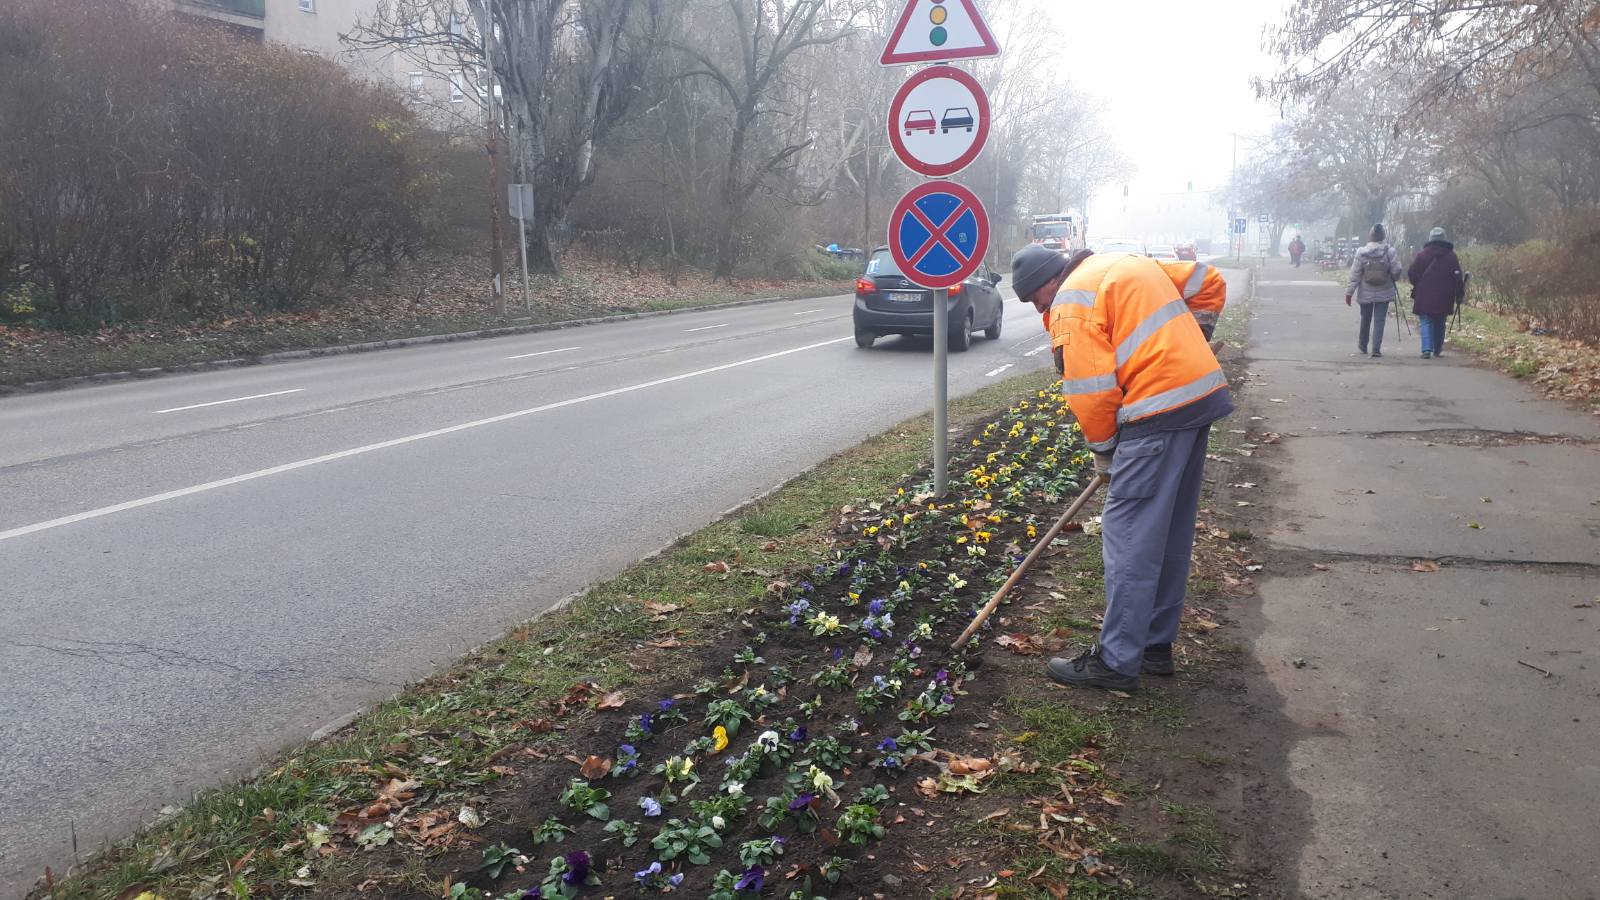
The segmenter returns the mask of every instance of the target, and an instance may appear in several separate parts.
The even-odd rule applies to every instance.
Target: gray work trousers
[[[1189,573],[1210,425],[1190,429],[1159,432],[1119,442],[1113,454],[1110,485],[1102,515],[1103,555],[1107,605],[1100,640],[1102,662],[1119,673],[1138,676],[1145,646],[1171,643],[1177,637]]]

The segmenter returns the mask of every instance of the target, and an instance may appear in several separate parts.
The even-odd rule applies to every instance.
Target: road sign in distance
[[[888,241],[891,254],[902,274],[912,282],[930,289],[944,289],[959,284],[977,270],[988,248],[989,222],[980,200],[966,187],[949,181],[933,181],[914,187],[899,201],[890,217]]]
[[[881,65],[891,66],[1000,56],[999,45],[972,0],[909,0],[892,32],[880,60]]]
[[[898,159],[912,171],[930,177],[944,177],[965,169],[979,156],[987,141],[990,128],[990,110],[986,93],[976,79],[965,71],[940,64],[914,73],[901,87],[891,103],[888,125],[890,142]]]
[[[1239,217],[1234,220],[1233,232],[1237,235],[1241,235],[1246,234],[1248,226],[1248,219],[1244,217]]]

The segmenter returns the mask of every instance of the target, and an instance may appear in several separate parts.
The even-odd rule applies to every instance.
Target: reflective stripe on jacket
[[[1178,289],[1198,324],[1203,326],[1216,324],[1226,304],[1227,287],[1225,278],[1220,270],[1207,264],[1193,261],[1160,261],[1168,276]],[[1042,317],[1042,323],[1045,330],[1049,333],[1051,312],[1047,311]]]
[[[1134,254],[1097,254],[1086,259],[1066,280],[1048,312],[1052,342],[1062,352],[1064,392],[1091,449],[1104,453],[1114,448],[1119,427],[1191,404],[1227,386],[1226,379],[1185,299],[1161,262]]]
[[[1189,261],[1162,261],[1161,265],[1179,291],[1198,323],[1203,326],[1216,324],[1226,304],[1227,287],[1225,278],[1219,270],[1203,262]]]

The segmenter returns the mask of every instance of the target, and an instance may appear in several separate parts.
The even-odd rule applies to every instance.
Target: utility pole
[[[503,316],[507,313],[506,305],[502,227],[502,202],[507,192],[500,171],[499,148],[499,130],[494,93],[495,72],[493,50],[494,22],[491,8],[483,35],[487,89],[488,130],[486,146],[489,162],[491,213],[491,261],[493,310],[496,315]]]
[[[1232,152],[1232,168],[1230,178],[1230,207],[1228,227],[1230,234],[1230,243],[1234,244],[1235,254],[1235,260],[1239,260],[1239,243],[1242,239],[1242,236],[1234,234],[1236,214],[1233,208],[1233,198],[1236,194],[1237,178],[1237,155],[1238,133],[1231,133],[1233,143]]]

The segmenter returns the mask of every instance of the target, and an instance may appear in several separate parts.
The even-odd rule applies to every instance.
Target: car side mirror
[[[991,286],[996,286],[1003,280],[1003,276],[997,273],[990,273],[988,276],[988,280]]]

